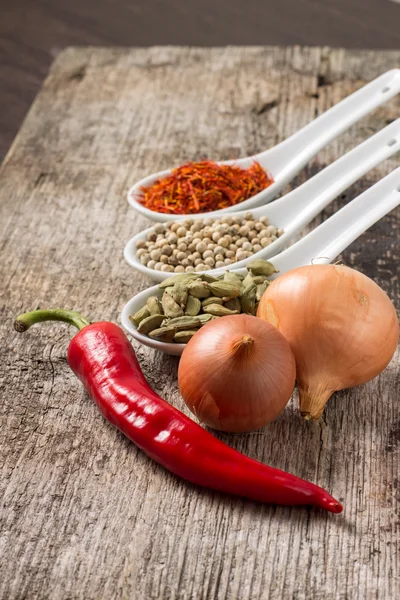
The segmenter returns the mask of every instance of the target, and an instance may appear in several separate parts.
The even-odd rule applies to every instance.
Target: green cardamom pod
[[[210,290],[208,289],[208,285],[213,285],[207,283],[200,280],[195,280],[197,281],[192,281],[188,283],[188,289],[190,295],[196,298],[208,298],[211,294]]]
[[[253,276],[253,282],[257,285],[259,285],[265,282],[268,278],[266,276],[260,275],[256,275],[258,276]]]
[[[185,316],[174,318],[169,321],[168,326],[173,327],[177,330],[188,329],[195,329],[201,326],[201,324],[198,318],[199,317]]]
[[[251,272],[247,272],[246,276],[243,281],[243,289],[244,289],[253,283],[254,283],[254,277]]]
[[[168,292],[164,292],[162,298],[162,305],[165,316],[175,318],[173,317],[183,316],[184,313],[182,309],[169,294]]]
[[[202,304],[200,300],[201,299],[196,298],[193,296],[189,295],[187,299],[185,311],[185,315],[192,316],[196,316],[200,312]]]
[[[222,298],[214,297],[216,296],[212,296],[202,301],[202,306],[203,308],[211,304],[218,304],[222,305],[223,303],[223,302]]]
[[[242,280],[235,274],[228,271],[226,271],[223,277],[223,281],[230,283],[234,285],[240,289],[242,286]]]
[[[206,314],[206,313],[204,314],[199,314],[196,318],[200,321],[200,325],[202,326],[206,324],[208,322],[212,320],[217,317],[214,317],[210,314]]]
[[[241,307],[243,312],[251,315],[255,315],[255,308],[256,298],[257,286],[253,283],[252,283],[246,287],[243,292],[240,298]]]
[[[227,308],[218,304],[211,304],[204,309],[204,312],[211,315],[220,317],[222,316],[226,316],[236,314],[240,311],[234,311]]]
[[[207,284],[210,291],[212,295],[223,298],[223,297],[227,297],[230,299],[239,296],[241,291],[240,287],[224,281],[218,281],[218,282]]]
[[[138,328],[138,332],[147,335],[155,329],[159,328],[164,318],[164,315],[152,315],[140,321]]]
[[[261,259],[257,259],[247,263],[246,268],[251,271],[253,275],[264,275],[268,277],[277,272],[279,272],[275,268],[273,264],[268,261]]]
[[[149,311],[146,305],[140,309],[133,315],[129,315],[129,318],[131,322],[133,322],[136,327],[140,324],[141,321],[150,315]]]
[[[240,314],[241,310],[241,306],[240,299],[238,297],[230,299],[224,303],[224,306],[230,310],[239,312]]]
[[[268,287],[269,286],[269,282],[268,281],[264,281],[264,282],[258,285],[257,286],[256,296],[256,300],[260,302],[261,298]]]
[[[170,289],[166,290],[167,292],[179,306],[183,309],[185,309],[186,303],[188,296],[188,290],[187,283],[183,281],[177,283]]]
[[[173,342],[176,331],[177,330],[173,327],[165,326],[167,327],[162,327],[154,330],[149,333],[149,337],[152,339],[159,341],[166,342]]]
[[[218,278],[214,277],[215,276],[210,275],[207,273],[202,273],[201,275],[201,279],[206,282],[208,283],[212,283],[218,281]]]
[[[177,343],[188,343],[193,336],[195,335],[196,331],[197,330],[183,330],[177,332],[174,337],[174,341]]]
[[[181,273],[167,278],[163,281],[157,286],[161,289],[165,289],[170,286],[174,286],[177,282],[188,282],[199,277],[199,275],[195,273]]]
[[[147,301],[146,305],[150,315],[161,314],[163,314],[163,309],[160,301],[156,296],[152,296],[147,299]]]

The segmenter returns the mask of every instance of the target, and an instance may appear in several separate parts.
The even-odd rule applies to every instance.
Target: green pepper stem
[[[80,314],[74,311],[59,309],[44,309],[42,310],[36,310],[22,314],[16,317],[14,324],[15,330],[20,333],[24,332],[36,323],[47,321],[60,321],[65,322],[76,327],[79,331],[91,323],[88,320]]]

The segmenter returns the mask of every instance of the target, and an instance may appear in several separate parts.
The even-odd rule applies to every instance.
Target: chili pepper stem
[[[49,321],[62,321],[74,326],[79,330],[81,330],[91,323],[87,319],[77,312],[63,309],[43,309],[29,312],[17,316],[14,323],[14,327],[17,332],[23,333],[33,325],[40,322]]]

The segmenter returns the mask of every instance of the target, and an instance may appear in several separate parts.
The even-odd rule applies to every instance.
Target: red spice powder
[[[257,161],[249,169],[242,169],[237,166],[220,165],[211,161],[200,161],[187,163],[173,170],[170,175],[157,181],[152,185],[142,189],[143,195],[138,201],[147,208],[157,212],[171,214],[196,214],[220,209],[238,204],[255,195],[272,184],[273,180]]]

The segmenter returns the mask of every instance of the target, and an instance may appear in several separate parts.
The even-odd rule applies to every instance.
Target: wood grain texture
[[[334,395],[319,423],[302,422],[297,412],[297,394],[276,422],[253,434],[219,437],[240,451],[322,485],[343,501],[346,510],[339,517],[312,510],[261,505],[200,489],[178,480],[148,459],[102,418],[67,366],[65,354],[70,332],[62,325],[43,325],[20,337],[11,330],[14,316],[24,310],[48,306],[62,306],[78,309],[95,320],[117,319],[126,300],[149,283],[123,263],[123,243],[148,224],[127,206],[125,195],[129,185],[144,175],[188,160],[206,157],[226,159],[250,154],[275,144],[378,74],[399,64],[400,52],[365,52],[323,49],[258,47],[209,49],[159,48],[144,49],[68,49],[58,57],[0,171],[1,248],[0,445],[0,599],[204,599],[391,600],[399,597],[399,517],[400,387],[398,355],[380,377],[362,387]],[[393,212],[358,239],[341,258],[375,279],[400,308],[399,265],[399,210]],[[295,186],[398,116],[400,104],[395,98],[329,145],[296,179]],[[172,404],[185,411],[176,384],[177,360],[135,345],[142,368],[153,387]],[[394,157],[364,178],[326,210],[318,222],[398,165]]]

